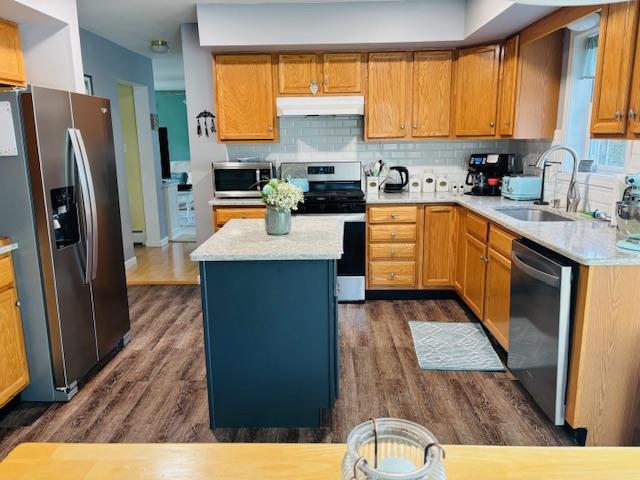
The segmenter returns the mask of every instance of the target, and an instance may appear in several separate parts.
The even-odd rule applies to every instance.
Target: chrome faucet
[[[546,162],[551,153],[562,150],[567,152],[573,157],[573,166],[572,173],[566,197],[566,212],[576,212],[581,198],[575,179],[579,161],[577,152],[573,149],[567,146],[561,145],[555,145],[551,147],[540,156],[535,166],[538,168],[543,170],[542,179],[542,187],[540,200],[534,203],[542,205],[547,205],[548,203],[544,201],[544,186],[546,169],[547,163],[553,163],[551,162]]]

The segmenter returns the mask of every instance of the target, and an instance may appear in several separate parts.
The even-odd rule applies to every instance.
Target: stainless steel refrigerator
[[[0,93],[0,103],[9,104],[16,141],[15,155],[0,156],[0,200],[5,207],[0,215],[1,233],[13,237],[19,245],[15,260],[29,366],[32,383],[22,395],[27,400],[68,400],[76,393],[78,381],[119,345],[126,343],[130,328],[110,105],[108,99],[31,86],[26,92]]]

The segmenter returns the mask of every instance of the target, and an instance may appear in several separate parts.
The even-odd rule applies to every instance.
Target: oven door
[[[228,162],[223,165],[213,165],[213,188],[215,197],[226,198],[260,197],[261,193],[261,181],[270,179],[272,175],[271,168],[260,165],[246,163],[238,165],[233,162]]]
[[[343,218],[345,221],[343,241],[343,256],[337,262],[338,302],[360,302],[365,300],[365,241],[366,217],[365,213],[358,213],[356,214],[302,214],[305,216],[334,216]]]

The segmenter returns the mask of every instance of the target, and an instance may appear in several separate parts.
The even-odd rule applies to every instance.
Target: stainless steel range
[[[287,171],[305,172],[309,187],[304,194],[305,202],[296,213],[302,215],[337,215],[345,218],[344,245],[344,254],[337,263],[338,275],[338,301],[365,301],[365,195],[362,189],[362,168],[360,162],[336,162],[304,163],[281,163],[281,176],[287,176]]]

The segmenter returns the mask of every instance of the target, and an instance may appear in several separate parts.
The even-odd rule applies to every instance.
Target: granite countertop
[[[18,248],[18,244],[16,243],[11,243],[11,244],[0,246],[0,255],[10,252],[17,249]]]
[[[266,233],[264,219],[235,219],[228,222],[218,231],[191,254],[191,261],[240,261],[271,260],[321,260],[340,259],[343,253],[343,243],[344,221],[339,217],[321,217],[313,216],[305,217],[293,216],[290,234],[281,236],[271,236]]]
[[[211,206],[243,207],[244,206],[264,206],[262,199],[258,197],[250,198],[215,198],[215,197],[207,202]]]
[[[640,265],[640,252],[625,251],[616,246],[616,242],[625,237],[607,222],[591,219],[576,213],[568,213],[562,210],[536,206],[527,201],[515,201],[499,197],[483,197],[467,195],[456,195],[442,193],[419,193],[387,194],[381,193],[377,196],[367,196],[367,204],[373,205],[413,203],[446,203],[462,205],[509,230],[562,255],[584,265]],[[575,220],[570,222],[533,222],[518,220],[496,210],[496,208],[517,208],[517,207],[540,208]]]

